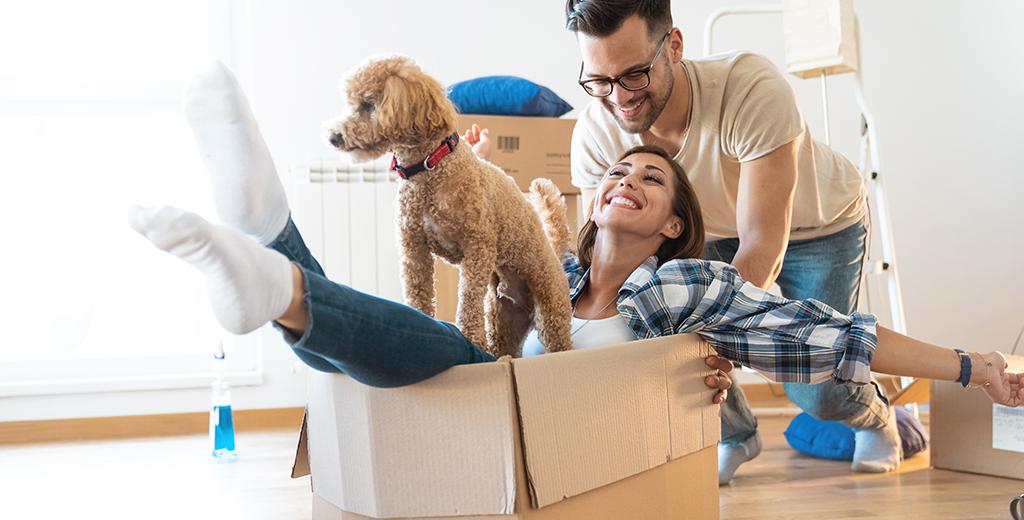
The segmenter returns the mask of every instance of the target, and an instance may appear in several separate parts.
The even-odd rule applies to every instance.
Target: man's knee
[[[850,401],[850,391],[835,383],[823,383],[814,385],[802,384],[788,384],[784,386],[785,390],[791,401],[808,414],[820,420],[837,421],[848,419],[855,410],[851,410]]]

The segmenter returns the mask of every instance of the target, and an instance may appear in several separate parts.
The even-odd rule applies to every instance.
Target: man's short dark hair
[[[619,29],[627,18],[637,14],[646,22],[651,39],[659,38],[672,27],[670,0],[566,0],[566,26],[568,30],[600,38],[610,35]]]

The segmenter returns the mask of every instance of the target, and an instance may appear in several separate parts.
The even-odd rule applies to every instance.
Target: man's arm
[[[799,137],[763,157],[741,164],[737,198],[737,227],[739,239],[739,247],[732,263],[744,279],[764,289],[770,287],[780,273],[789,238],[793,199],[797,179],[796,156],[803,137]]]

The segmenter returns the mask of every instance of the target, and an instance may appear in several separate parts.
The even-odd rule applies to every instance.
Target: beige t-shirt
[[[806,124],[798,108],[793,91],[778,69],[767,58],[748,52],[733,52],[696,60],[682,60],[692,87],[692,110],[690,128],[675,159],[683,166],[699,198],[703,211],[708,241],[737,237],[736,205],[740,163],[760,158],[807,132]],[[861,221],[867,208],[865,183],[854,165],[845,157],[812,139],[803,139],[797,157],[797,175],[792,214],[791,240],[814,238],[834,233]],[[573,133],[571,153],[572,183],[581,188],[595,187],[608,169],[627,149],[642,144],[639,134],[626,133],[598,100],[594,100],[580,114]]]

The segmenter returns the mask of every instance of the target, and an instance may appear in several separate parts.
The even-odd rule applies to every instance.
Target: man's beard
[[[626,132],[634,134],[640,134],[648,131],[661,114],[665,107],[670,97],[674,87],[674,78],[670,71],[663,85],[663,95],[657,97],[657,94],[645,89],[644,95],[639,101],[646,104],[646,115],[641,121],[627,121],[622,119],[617,110],[608,100],[608,98],[602,98],[602,103],[605,109],[611,113],[620,127]]]

